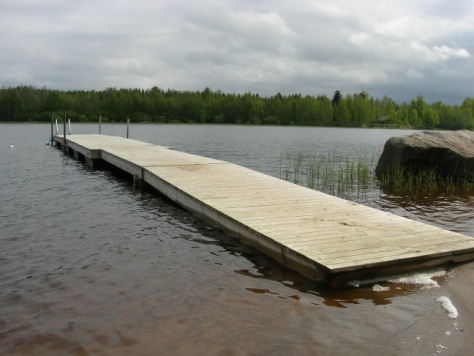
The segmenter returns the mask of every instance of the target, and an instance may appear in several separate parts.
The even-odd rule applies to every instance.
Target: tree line
[[[332,98],[325,95],[314,96],[297,94],[289,95],[276,94],[270,97],[262,97],[257,94],[248,92],[243,94],[225,93],[207,88],[201,91],[189,91],[165,90],[155,87],[146,90],[140,89],[122,89],[110,88],[100,91],[90,91],[78,90],[64,91],[26,86],[0,88],[0,122],[23,122],[27,121],[44,122],[50,121],[52,115],[61,120],[65,112],[72,121],[81,122],[97,121],[100,114],[103,122],[123,122],[128,119],[132,122],[177,123],[208,123],[328,126],[353,127],[366,127],[375,126],[438,129],[474,129],[474,98],[466,98],[460,106],[456,105],[452,106],[439,102],[428,104],[421,94],[409,102],[398,104],[388,97],[374,98],[364,91],[360,93],[344,95],[337,89]]]

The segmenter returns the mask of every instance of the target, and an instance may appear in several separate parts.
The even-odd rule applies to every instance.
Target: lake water
[[[47,144],[51,126],[36,124],[0,125],[0,343],[0,354],[183,354],[295,354],[304,355],[365,354],[373,352],[394,355],[452,353],[474,335],[468,306],[456,285],[459,279],[472,278],[472,264],[411,279],[337,289],[327,289],[282,267],[254,249],[225,234],[204,221],[148,191],[136,190],[129,182],[107,171],[93,171]],[[413,132],[400,130],[188,125],[135,125],[130,128],[131,138],[171,147],[187,152],[229,161],[275,176],[280,177],[282,155],[301,153],[310,155],[339,154],[356,159],[361,156],[379,156],[388,137]],[[474,198],[470,196],[453,196],[414,201],[375,190],[357,199],[361,203],[474,237]],[[125,136],[126,127],[118,125],[102,125],[102,134]],[[98,132],[98,125],[73,125],[73,134]],[[458,318],[449,318],[449,310],[437,298],[447,296],[458,312]]]

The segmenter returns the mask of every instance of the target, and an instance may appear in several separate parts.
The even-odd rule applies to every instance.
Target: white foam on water
[[[363,280],[355,280],[348,283],[349,286],[356,287],[367,285],[375,284],[383,282],[387,282],[399,284],[411,284],[422,285],[428,288],[435,287],[440,287],[437,281],[433,280],[433,278],[445,276],[447,272],[444,270],[434,270],[430,272],[418,273],[407,274],[391,277],[380,278]]]
[[[435,271],[424,273],[418,273],[400,276],[387,280],[392,283],[407,284],[414,284],[421,285],[429,287],[439,287],[439,283],[432,278],[438,277],[442,277],[446,275],[446,271],[442,270]]]
[[[389,291],[390,289],[390,287],[384,287],[380,285],[376,284],[372,287],[372,290],[375,292],[380,292]]]
[[[439,344],[440,345],[436,345],[437,354],[440,354],[442,351],[447,349],[448,348],[443,345]]]
[[[458,312],[457,310],[449,298],[445,296],[441,296],[436,299],[437,301],[442,303],[443,308],[445,308],[448,312],[448,317],[454,319],[456,319],[458,316]]]

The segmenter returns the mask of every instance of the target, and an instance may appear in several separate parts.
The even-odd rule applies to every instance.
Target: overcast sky
[[[345,95],[367,90],[374,97],[389,96],[398,102],[407,101],[421,93],[428,102],[439,101],[459,105],[466,96],[474,97],[474,1],[470,0],[300,0],[38,0],[0,0],[0,87],[24,85],[61,89],[149,88],[156,86],[163,89],[201,90],[208,86],[213,90],[241,93],[249,91],[265,96],[297,93],[313,95],[325,94],[331,97],[337,88]]]

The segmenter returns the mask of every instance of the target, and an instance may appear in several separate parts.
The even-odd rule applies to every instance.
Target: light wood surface
[[[353,279],[372,278],[401,273],[474,259],[474,239],[466,236],[348,201],[297,185],[227,162],[176,151],[169,148],[124,138],[101,135],[67,135],[68,147],[87,157],[100,158],[145,181],[170,199],[217,225],[229,233],[263,251],[281,263],[311,278],[319,279],[330,284],[341,284]],[[55,141],[62,142],[62,136],[56,136]]]

